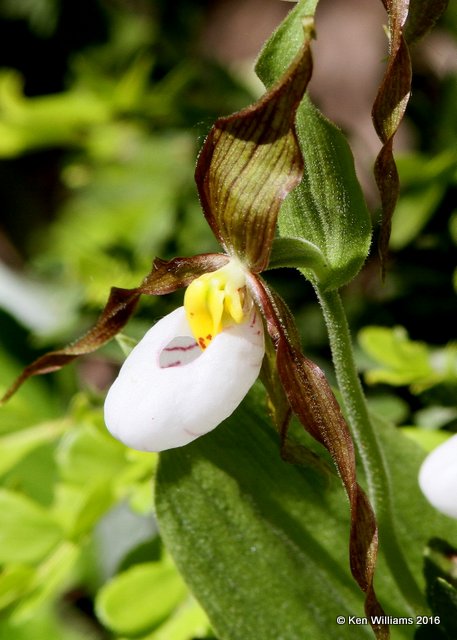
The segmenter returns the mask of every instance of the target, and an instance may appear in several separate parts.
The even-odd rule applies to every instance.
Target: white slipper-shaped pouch
[[[430,503],[439,511],[453,518],[457,518],[457,434],[456,434],[440,445],[429,454],[422,465],[419,475],[419,484],[422,491]]]
[[[215,337],[203,352],[197,344],[187,321],[184,307],[180,307],[162,319],[149,330],[128,356],[108,393],[105,403],[105,422],[112,435],[133,449],[156,452],[182,446],[209,432],[234,412],[258,377],[264,354],[264,338],[262,321],[256,310],[251,312],[245,322],[228,326]]]

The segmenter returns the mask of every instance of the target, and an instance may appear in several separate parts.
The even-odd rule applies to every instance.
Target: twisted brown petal
[[[383,146],[376,160],[374,171],[381,198],[383,215],[379,243],[379,251],[384,275],[390,235],[392,218],[399,192],[399,179],[393,155],[393,142],[395,134],[402,120],[410,97],[412,73],[408,45],[417,40],[430,30],[447,6],[449,0],[382,0],[389,17],[389,55],[387,68],[372,109],[372,116],[375,128]]]
[[[372,117],[376,131],[383,145],[375,163],[374,172],[381,198],[383,215],[379,241],[379,251],[384,274],[389,241],[391,230],[391,223],[399,191],[399,178],[393,154],[393,142],[395,134],[403,118],[410,95],[411,85],[411,65],[408,48],[403,33],[403,29],[408,13],[409,0],[382,0],[389,17],[390,48],[388,65],[372,109]]]
[[[305,42],[298,55],[277,84],[255,104],[228,117],[217,120],[206,140],[199,157],[195,176],[204,213],[215,235],[230,255],[236,255],[255,272],[259,272],[267,266],[273,240],[280,204],[291,190],[299,183],[302,175],[303,163],[296,138],[294,123],[295,113],[311,76],[312,64],[310,48],[313,27],[309,24],[305,32]]]
[[[0,402],[5,403],[29,377],[58,370],[79,356],[93,352],[114,337],[125,325],[134,311],[141,295],[161,295],[169,293],[186,286],[201,274],[218,269],[228,261],[228,257],[222,254],[205,254],[189,258],[178,258],[168,261],[156,259],[150,272],[139,287],[131,289],[112,288],[108,300],[102,313],[94,326],[83,336],[73,343],[59,350],[48,352],[26,367],[10,388],[6,392]]]
[[[252,294],[266,317],[268,330],[276,349],[276,361],[280,379],[292,409],[308,432],[319,442],[327,448],[333,459],[350,501],[351,519],[350,544],[350,563],[353,576],[366,595],[365,606],[367,617],[383,615],[383,611],[378,601],[374,590],[373,581],[378,549],[378,531],[374,513],[365,494],[358,484],[356,478],[356,467],[353,443],[347,425],[334,395],[322,371],[311,361],[302,354],[292,317],[283,300],[269,289],[259,276],[251,276],[249,281]],[[388,626],[381,624],[372,624],[377,639],[385,639],[389,637]]]

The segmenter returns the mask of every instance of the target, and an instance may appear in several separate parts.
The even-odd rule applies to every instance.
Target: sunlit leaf
[[[186,595],[187,589],[175,569],[168,563],[146,563],[135,566],[116,576],[101,589],[97,595],[96,606],[97,615],[107,627],[120,634],[135,635],[153,628],[169,616],[174,609]]]
[[[413,427],[402,427],[401,432],[414,441],[426,451],[430,452],[449,438],[450,434],[446,432],[439,430],[438,431]]]
[[[0,573],[0,609],[2,609],[15,601],[26,593],[32,580],[34,573],[34,569],[30,566],[19,564],[10,564]]]
[[[53,599],[67,584],[78,558],[80,554],[80,548],[67,540],[56,546],[53,552],[36,568],[31,585],[30,593],[18,603],[12,615],[13,622],[17,625],[25,623],[36,616],[46,603]]]
[[[400,327],[389,328],[385,327],[368,326],[362,329],[359,334],[359,340],[362,347],[378,366],[372,366],[368,368],[365,374],[366,379],[370,384],[385,383],[392,385],[411,385],[413,392],[417,393],[427,388],[446,381],[452,382],[457,379],[457,352],[455,347],[451,344],[441,349],[432,349],[424,342],[410,340],[404,328]]]
[[[18,563],[37,562],[45,557],[62,538],[62,531],[47,511],[25,496],[16,492],[0,489],[0,512],[2,516],[2,523],[0,529],[0,563],[14,562]]]
[[[140,640],[194,640],[195,637],[202,638],[206,637],[209,625],[207,617],[205,613],[202,609],[192,598],[181,604],[178,608],[158,629]]]
[[[94,424],[84,424],[86,425],[75,426],[60,442],[56,453],[56,457],[62,479],[85,487],[89,483],[94,483],[114,479],[122,470],[125,465],[125,447],[106,433],[102,433]]]
[[[69,425],[67,420],[63,419],[57,421],[42,423],[30,428],[14,432],[0,437],[0,475],[4,474],[29,453],[42,444],[52,442],[65,432]]]

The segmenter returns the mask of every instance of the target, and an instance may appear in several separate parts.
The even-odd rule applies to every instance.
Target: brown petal
[[[403,35],[403,29],[408,13],[409,0],[400,0],[396,2],[389,0],[382,0],[389,17],[390,43],[388,65],[373,106],[372,113],[373,122],[378,135],[383,145],[375,164],[375,176],[381,198],[383,215],[379,243],[379,251],[384,274],[391,229],[391,223],[399,191],[399,180],[392,149],[394,136],[403,118],[410,95],[411,85],[411,65],[408,48]]]
[[[230,255],[236,255],[255,272],[263,270],[268,264],[280,204],[301,179],[303,164],[296,137],[294,123],[295,113],[311,76],[312,64],[310,45],[313,29],[309,26],[305,32],[305,42],[298,55],[277,84],[255,104],[231,116],[217,120],[206,139],[199,157],[195,176],[204,213],[215,235]]]
[[[8,400],[29,377],[58,370],[79,356],[93,352],[114,337],[126,324],[135,309],[141,294],[152,295],[162,295],[186,286],[194,279],[204,273],[215,270],[227,263],[228,257],[222,254],[205,254],[189,258],[178,258],[168,261],[156,259],[150,272],[139,287],[132,289],[123,289],[112,287],[108,301],[103,311],[95,325],[82,337],[75,342],[59,350],[49,352],[40,357],[25,368],[13,384],[6,392],[0,402],[2,404]]]
[[[351,571],[355,579],[366,595],[365,606],[367,617],[383,615],[383,611],[377,600],[373,585],[373,580],[378,548],[378,532],[374,513],[365,494],[356,481],[356,468],[354,448],[349,430],[336,399],[322,371],[311,361],[302,354],[292,316],[282,299],[268,288],[264,281],[258,276],[251,276],[249,283],[253,297],[264,313],[267,321],[268,330],[276,348],[278,373],[292,409],[308,432],[330,452],[349,498],[351,513],[350,554]],[[373,625],[377,638],[382,639],[389,637],[387,625]]]
[[[392,149],[394,136],[403,118],[410,97],[412,72],[408,46],[429,31],[447,7],[448,0],[382,0],[389,17],[389,50],[388,65],[372,109],[373,124],[383,145],[375,164],[375,176],[381,198],[383,215],[379,243],[379,251],[384,275],[390,235],[392,218],[399,193],[399,180]]]

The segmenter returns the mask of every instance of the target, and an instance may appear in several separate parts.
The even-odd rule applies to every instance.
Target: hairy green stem
[[[392,492],[386,463],[374,428],[369,415],[366,401],[355,364],[351,338],[346,315],[338,291],[322,291],[316,286],[316,292],[321,305],[328,332],[335,370],[344,408],[366,475],[369,497],[377,517],[381,547],[390,570],[399,588],[414,613],[423,613],[426,607],[423,595],[405,560],[396,534],[392,506]]]

